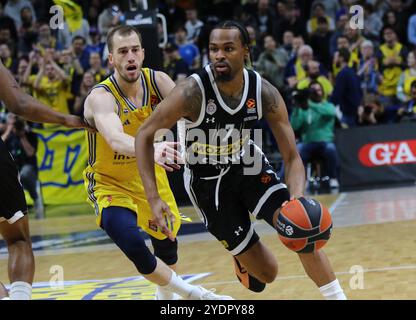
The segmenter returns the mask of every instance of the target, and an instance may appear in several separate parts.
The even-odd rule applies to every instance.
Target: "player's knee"
[[[31,242],[26,239],[22,238],[18,239],[14,238],[15,239],[9,239],[6,241],[9,253],[10,252],[17,252],[15,251],[22,252],[32,252],[32,249]]]
[[[257,276],[257,278],[261,281],[265,283],[271,283],[276,279],[278,272],[278,265],[276,264],[268,264],[268,265],[262,268]]]
[[[177,255],[178,245],[177,240],[176,238],[174,242],[169,239],[160,240],[152,238],[152,244],[154,248],[154,254],[165,263],[168,265],[175,265],[178,259],[178,253]]]
[[[116,243],[125,254],[135,265],[138,271],[142,274],[149,274],[155,271],[157,262],[155,257],[146,245],[143,239],[137,231],[137,229],[131,228],[126,228],[122,234],[116,239],[114,239]]]

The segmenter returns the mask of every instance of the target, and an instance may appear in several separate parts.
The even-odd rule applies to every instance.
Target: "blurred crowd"
[[[238,20],[246,26],[251,42],[251,61],[250,66],[279,89],[285,99],[297,138],[299,151],[306,165],[317,155],[321,157],[323,174],[336,187],[339,165],[334,138],[334,128],[345,128],[416,120],[416,0],[213,0],[209,1],[183,0],[157,1],[159,11],[167,20],[168,42],[159,52],[163,59],[162,70],[168,73],[175,81],[179,81],[208,63],[207,41],[210,30],[220,21],[226,19]],[[105,43],[107,33],[112,27],[125,22],[125,15],[118,1],[103,0],[63,1],[76,3],[81,7],[82,17],[76,22],[64,20],[64,29],[50,29],[51,7],[58,1],[28,0],[0,1],[0,60],[13,73],[17,81],[27,92],[57,111],[81,115],[83,111],[83,101],[93,86],[107,77],[112,71],[107,61],[108,50]],[[29,159],[22,162],[33,163],[33,148],[36,152],[36,143],[31,134],[32,124],[24,124],[8,114],[4,106],[0,106],[0,134],[14,152]],[[265,123],[259,123],[266,131],[264,145],[267,151],[273,153],[277,148]],[[350,13],[352,5],[360,5],[358,11]],[[157,29],[162,34],[162,26]]]

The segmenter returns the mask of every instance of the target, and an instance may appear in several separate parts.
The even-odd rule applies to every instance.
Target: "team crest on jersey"
[[[248,99],[246,103],[247,108],[247,112],[250,113],[256,113],[256,103],[255,99],[251,99],[253,98],[249,99]]]
[[[216,104],[215,104],[213,99],[210,99],[209,98],[208,103],[206,107],[206,111],[209,115],[213,115],[217,110],[217,108]]]

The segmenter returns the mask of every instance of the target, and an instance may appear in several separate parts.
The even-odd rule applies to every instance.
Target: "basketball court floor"
[[[324,248],[349,299],[416,299],[416,186],[343,193],[333,195],[313,196],[331,209],[334,225],[332,237]],[[95,224],[95,218],[92,210],[90,215],[47,219],[42,221],[31,220],[31,230],[36,261],[36,269],[33,299],[154,299],[155,287],[137,274],[133,265]],[[279,264],[279,275],[275,282],[268,285],[262,293],[251,293],[237,281],[231,256],[218,241],[205,231],[195,214],[192,207],[181,209],[184,214],[192,218],[193,223],[184,223],[179,238],[179,256],[178,273],[184,276],[186,280],[234,297],[236,299],[322,299],[318,290],[304,272],[296,255],[281,244],[275,231],[261,221],[254,221],[256,230],[265,244],[274,252]],[[0,279],[7,283],[7,250],[0,240]]]

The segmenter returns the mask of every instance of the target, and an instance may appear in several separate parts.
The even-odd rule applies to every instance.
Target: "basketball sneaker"
[[[266,284],[260,281],[256,278],[248,273],[247,271],[239,262],[235,257],[232,258],[234,259],[235,271],[236,275],[241,284],[250,290],[254,292],[261,292],[265,289],[266,285]]]
[[[155,297],[155,300],[181,300],[182,298],[181,296],[175,293],[168,290],[165,290],[157,286]]]
[[[216,289],[212,289],[208,290],[204,288],[201,286],[195,286],[194,290],[191,292],[189,296],[185,299],[183,300],[234,300],[231,296],[214,294],[215,290]]]

